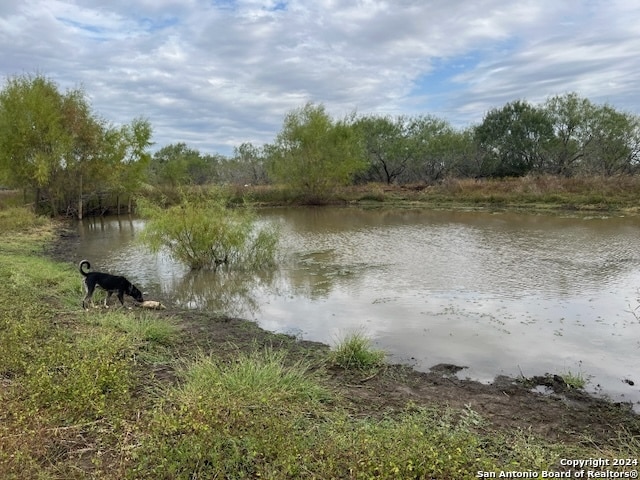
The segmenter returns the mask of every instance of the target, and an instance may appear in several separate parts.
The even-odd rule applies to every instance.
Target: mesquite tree
[[[62,93],[54,82],[42,75],[10,77],[0,92],[0,184],[33,192],[35,211],[46,211],[54,215],[72,211],[81,215],[81,207],[76,203],[79,198],[81,206],[84,192],[112,192],[118,194],[135,190],[142,178],[143,170],[140,166],[149,160],[145,149],[150,145],[151,127],[145,119],[136,119],[131,124],[117,128],[112,126],[93,112],[83,90],[73,89]]]
[[[286,115],[282,131],[277,136],[274,145],[269,148],[270,174],[275,180],[286,185],[311,200],[318,200],[330,193],[338,186],[350,183],[357,172],[363,169],[366,165],[359,135],[349,118],[335,122],[326,112],[324,106],[308,103],[303,108],[294,110]]]

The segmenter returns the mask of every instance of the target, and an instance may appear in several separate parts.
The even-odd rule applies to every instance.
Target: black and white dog
[[[117,276],[106,273],[84,271],[82,266],[86,265],[87,269],[92,269],[88,260],[82,260],[79,264],[79,271],[84,277],[83,281],[86,294],[82,303],[83,308],[87,308],[88,302],[94,303],[91,300],[96,287],[100,287],[108,292],[104,302],[104,306],[108,307],[107,303],[112,294],[116,292],[121,304],[124,307],[124,294],[128,295],[138,302],[144,302],[142,292],[128,280],[122,276]]]

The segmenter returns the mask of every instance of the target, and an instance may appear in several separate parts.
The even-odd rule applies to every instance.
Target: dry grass
[[[637,213],[640,205],[640,177],[634,176],[602,177],[579,177],[569,178],[547,175],[497,179],[447,179],[434,185],[388,185],[374,184],[345,187],[337,195],[348,203],[399,206],[404,204],[456,208],[490,208],[556,211],[623,211],[627,213]]]
[[[531,176],[500,179],[449,179],[434,188],[437,190],[454,194],[467,195],[471,193],[521,195],[535,195],[542,196],[556,194],[572,194],[587,195],[596,193],[607,196],[611,196],[631,194],[637,195],[640,187],[640,177],[634,176],[623,176],[607,177],[597,176],[568,178],[549,175]]]
[[[372,183],[364,185],[352,185],[339,188],[322,202],[326,204],[346,204],[388,206],[416,206],[462,208],[491,208],[554,211],[622,211],[626,213],[640,213],[640,176],[619,176],[609,177],[597,176],[569,178],[549,175],[533,175],[517,178],[489,179],[469,179],[449,178],[434,184],[389,185],[380,183]],[[295,195],[282,186],[272,185],[234,187],[233,194],[237,201],[243,199],[254,205],[295,205],[307,203],[307,199]]]

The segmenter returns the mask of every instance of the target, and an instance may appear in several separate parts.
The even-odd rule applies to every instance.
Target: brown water
[[[578,373],[590,378],[589,389],[640,405],[640,321],[631,313],[640,303],[640,218],[566,218],[525,214],[406,210],[365,210],[353,208],[273,209],[261,211],[261,220],[280,225],[282,236],[278,267],[269,271],[237,273],[192,273],[165,255],[151,255],[134,241],[144,222],[120,218],[87,220],[78,226],[83,239],[77,257],[89,258],[95,267],[123,274],[144,288],[147,297],[169,299],[175,305],[220,311],[258,321],[265,328],[331,344],[355,329],[367,334],[396,361],[408,362],[423,370],[442,362],[466,366],[459,375],[489,382],[498,374],[531,376],[546,373]]]

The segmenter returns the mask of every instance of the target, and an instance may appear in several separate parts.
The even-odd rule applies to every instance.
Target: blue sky
[[[433,114],[461,128],[481,122],[487,110],[520,98],[539,104],[550,96],[574,91],[596,103],[606,103],[635,114],[640,114],[640,5],[636,0],[518,0],[287,0],[2,0],[0,8],[0,77],[29,73],[45,74],[64,89],[81,86],[87,93],[97,114],[117,125],[141,116],[149,119],[154,128],[155,148],[182,141],[203,152],[229,154],[242,142],[269,143],[281,129],[284,114],[309,102],[323,103],[329,113],[338,119],[354,111],[360,114],[399,115]]]

